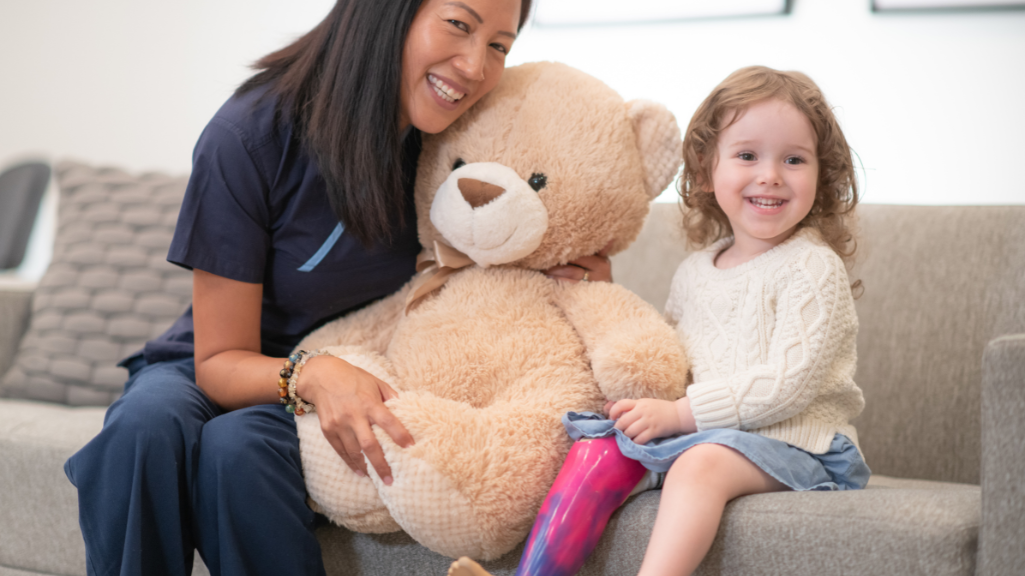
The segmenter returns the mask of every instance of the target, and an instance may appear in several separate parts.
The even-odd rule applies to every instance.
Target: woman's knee
[[[294,423],[286,421],[274,414],[271,406],[261,406],[229,412],[212,420],[203,427],[200,449],[199,465],[202,470],[224,476],[243,478],[267,468],[281,469],[300,465],[297,436]]]

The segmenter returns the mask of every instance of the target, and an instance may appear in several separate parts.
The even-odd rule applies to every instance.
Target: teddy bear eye
[[[453,165],[452,169],[453,171],[460,168],[461,167],[466,165],[466,162],[461,158],[457,158]]]
[[[546,187],[547,182],[547,178],[544,174],[540,173],[535,173],[531,175],[527,183],[537,192]]]

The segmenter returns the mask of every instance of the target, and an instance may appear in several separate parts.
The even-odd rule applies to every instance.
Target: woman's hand
[[[612,245],[611,241],[596,254],[579,258],[566,265],[549,268],[545,273],[549,278],[570,280],[574,282],[585,281],[597,281],[612,282],[611,264],[607,254]]]
[[[392,484],[391,470],[384,457],[383,451],[371,428],[372,423],[380,426],[399,446],[406,448],[414,444],[413,437],[385,405],[384,401],[397,397],[397,393],[386,383],[367,372],[339,358],[323,355],[309,359],[304,366],[297,382],[297,394],[306,401],[314,404],[326,439],[350,468],[360,476],[366,476],[365,454],[386,486]]]
[[[696,432],[696,425],[690,409],[689,398],[684,397],[674,402],[665,400],[649,399],[628,399],[606,403],[605,410],[611,419],[616,420],[615,428],[620,430],[637,444],[645,444],[651,440],[686,433]]]

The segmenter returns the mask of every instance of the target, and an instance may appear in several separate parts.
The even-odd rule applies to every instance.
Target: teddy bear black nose
[[[493,200],[505,192],[503,188],[492,184],[475,179],[465,178],[460,178],[457,182],[459,190],[466,201],[474,208],[482,206]]]

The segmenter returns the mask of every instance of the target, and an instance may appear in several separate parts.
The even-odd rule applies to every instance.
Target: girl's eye
[[[796,165],[804,163],[803,159],[799,157],[790,157],[785,160],[785,164]]]
[[[740,160],[747,161],[752,161],[756,160],[754,154],[747,152],[743,152],[737,155]]]

